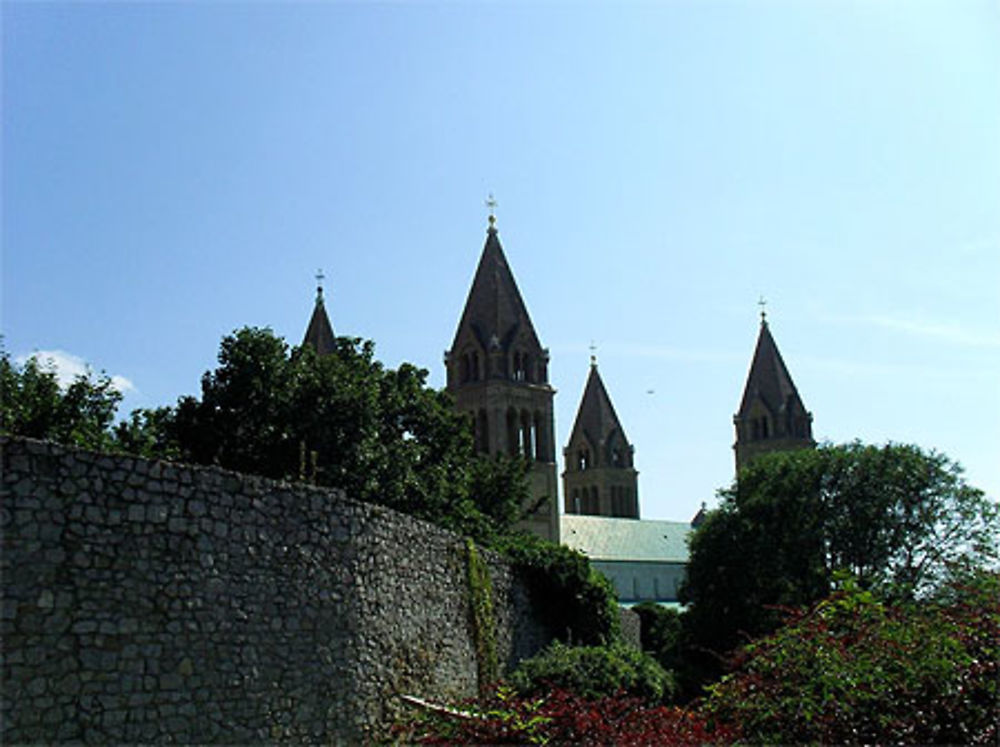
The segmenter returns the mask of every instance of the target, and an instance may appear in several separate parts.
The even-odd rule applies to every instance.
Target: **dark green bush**
[[[998,733],[998,697],[1000,693],[1000,578],[986,574],[974,585],[957,591],[948,603],[883,604],[870,593],[851,588],[840,591],[807,612],[798,613],[776,633],[747,646],[735,672],[713,686],[701,712],[710,719],[741,726],[745,738],[752,743],[996,744]]]
[[[620,642],[605,646],[571,646],[555,641],[541,653],[522,662],[509,678],[509,682],[523,695],[549,692],[553,688],[566,690],[584,698],[593,699],[619,694],[637,696],[652,702],[670,701],[674,694],[674,684],[671,676],[650,656],[626,644]]]
[[[637,614],[640,620],[642,649],[650,654],[666,669],[671,671],[677,668],[679,657],[679,648],[682,630],[680,614],[676,609],[668,608],[652,602],[644,602],[632,607],[632,611]]]
[[[556,639],[583,645],[601,645],[618,640],[620,636],[620,615],[614,588],[604,576],[593,569],[584,555],[565,546],[554,544],[526,534],[518,534],[506,537],[494,545],[512,564],[518,574],[526,583],[535,608]]]

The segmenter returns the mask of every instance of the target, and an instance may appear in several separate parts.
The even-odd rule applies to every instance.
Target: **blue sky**
[[[52,350],[121,378],[126,408],[167,404],[197,389],[222,336],[243,325],[267,326],[298,343],[312,309],[316,268],[324,268],[330,314],[337,333],[372,338],[387,365],[410,361],[429,369],[432,385],[443,386],[442,352],[450,345],[485,236],[487,193],[496,194],[499,234],[543,344],[551,348],[558,442],[565,445],[586,378],[591,340],[596,344],[602,374],[636,453],[643,517],[687,519],[733,477],[732,425],[758,330],[758,296],[766,296],[770,325],[821,439],[907,442],[941,450],[964,465],[970,482],[1000,497],[1000,5],[991,1],[692,2],[652,3],[3,3],[2,330],[13,355]]]

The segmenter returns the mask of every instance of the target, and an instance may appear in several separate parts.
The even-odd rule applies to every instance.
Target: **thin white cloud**
[[[911,380],[922,380],[939,382],[952,381],[993,381],[996,375],[991,371],[977,368],[947,369],[929,367],[924,365],[883,363],[804,355],[796,357],[794,365],[796,370],[807,370],[851,378],[857,377],[890,379],[898,379],[904,377]]]
[[[858,316],[832,316],[827,319],[831,321],[864,325],[902,332],[909,335],[934,339],[953,344],[971,347],[1000,348],[1000,332],[995,332],[956,325],[904,318],[881,314]]]
[[[15,357],[16,362],[23,365],[28,359],[35,358],[40,368],[54,373],[59,384],[64,389],[71,385],[80,376],[86,376],[93,373],[93,369],[82,357],[60,350],[43,350]],[[121,375],[110,375],[111,385],[120,393],[136,392],[136,388],[131,380]]]

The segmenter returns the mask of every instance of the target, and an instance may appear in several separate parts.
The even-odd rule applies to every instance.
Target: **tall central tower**
[[[491,213],[485,244],[451,348],[445,355],[448,391],[453,395],[458,410],[469,414],[473,424],[477,451],[484,454],[520,455],[532,461],[530,484],[532,500],[524,527],[546,539],[559,542],[559,525],[554,438],[553,390],[548,381],[548,350],[541,345],[502,249],[495,224],[495,218]]]

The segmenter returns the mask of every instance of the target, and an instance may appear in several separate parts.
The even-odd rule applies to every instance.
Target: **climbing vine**
[[[493,590],[489,570],[471,539],[466,539],[467,561],[467,576],[470,604],[470,614],[476,651],[479,687],[484,693],[498,679],[499,672],[493,603]]]

